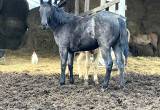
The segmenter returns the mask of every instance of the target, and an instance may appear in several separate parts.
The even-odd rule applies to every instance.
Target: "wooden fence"
[[[97,7],[91,10],[90,9],[90,4],[91,0],[85,0],[84,7],[84,13],[80,13],[80,5],[79,7],[80,0],[75,0],[75,15],[79,15],[84,16],[96,13],[102,10],[104,10],[109,9],[107,10],[118,14],[119,14],[123,16],[125,16],[126,5],[125,4],[125,0],[100,0],[100,6]]]

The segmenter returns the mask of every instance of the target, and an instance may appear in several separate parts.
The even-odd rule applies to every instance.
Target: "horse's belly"
[[[89,38],[85,38],[81,39],[81,41],[78,47],[79,47],[79,51],[84,51],[93,50],[97,48],[98,48],[98,43],[95,39],[91,38],[87,37]]]

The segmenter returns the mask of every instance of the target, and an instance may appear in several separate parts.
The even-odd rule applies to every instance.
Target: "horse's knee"
[[[125,66],[124,61],[120,59],[117,59],[116,63],[117,63],[118,68],[124,68]]]
[[[112,70],[113,62],[114,61],[108,61],[106,65],[107,69]]]
[[[68,65],[69,70],[72,70],[73,69],[73,65],[69,64]]]

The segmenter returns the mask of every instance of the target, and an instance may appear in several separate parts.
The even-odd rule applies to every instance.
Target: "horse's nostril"
[[[43,24],[41,27],[42,30],[45,30],[45,26]]]
[[[44,30],[49,28],[47,27],[49,27],[47,23],[43,23],[42,21],[41,26],[41,28]]]
[[[46,27],[43,27],[43,30],[46,30]]]
[[[44,27],[47,25],[43,24],[41,25]]]

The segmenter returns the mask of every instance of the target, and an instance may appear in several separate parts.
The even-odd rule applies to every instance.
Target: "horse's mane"
[[[52,11],[50,21],[52,27],[56,27],[56,26],[65,24],[70,22],[76,19],[82,18],[80,16],[76,16],[73,14],[72,14],[65,12],[63,8],[55,7],[57,6],[52,6]]]

